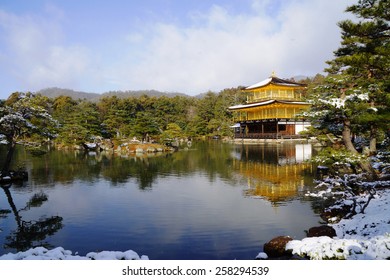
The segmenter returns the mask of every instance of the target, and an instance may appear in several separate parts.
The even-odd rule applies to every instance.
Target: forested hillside
[[[97,102],[102,98],[106,97],[115,96],[119,98],[139,97],[143,95],[147,95],[151,97],[158,97],[165,96],[169,97],[180,96],[187,96],[183,93],[169,92],[163,92],[155,90],[140,90],[114,91],[110,91],[100,94],[96,93],[92,93],[80,91],[75,91],[75,90],[53,87],[49,88],[43,89],[37,92],[37,93],[50,98],[55,98],[61,96],[68,96],[75,100],[82,99],[86,99],[90,101]]]
[[[79,92],[57,90],[57,94],[62,91],[63,95],[48,97],[40,93],[28,95],[32,103],[37,104],[46,109],[54,119],[58,121],[58,127],[54,128],[57,136],[55,141],[62,144],[77,145],[92,141],[97,137],[116,139],[131,139],[135,137],[139,140],[150,138],[160,142],[165,138],[211,136],[227,136],[231,134],[232,114],[226,109],[231,105],[243,102],[246,98],[239,88],[223,89],[220,93],[208,92],[202,98],[183,95],[167,96],[163,95],[157,96],[146,95],[125,97],[122,95],[118,96],[113,92],[95,99],[95,95],[85,93],[81,96]],[[11,106],[26,95],[22,93],[13,93],[1,106]]]

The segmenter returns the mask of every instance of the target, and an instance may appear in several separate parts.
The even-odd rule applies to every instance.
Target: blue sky
[[[98,0],[0,0],[0,99],[6,98],[14,91],[36,91],[49,87],[58,87],[97,93],[102,93],[111,90],[130,90],[151,89],[173,92],[181,92],[193,95],[211,90],[217,92],[225,88],[249,85],[266,78],[274,71],[279,77],[286,78],[298,75],[314,75],[323,71],[326,66],[325,61],[333,58],[333,51],[340,45],[340,33],[337,22],[351,16],[344,13],[346,7],[356,1],[349,0],[189,0],[112,0],[108,1]]]

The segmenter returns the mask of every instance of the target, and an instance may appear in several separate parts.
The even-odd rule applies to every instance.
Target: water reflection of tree
[[[101,154],[97,155],[89,154],[83,151],[58,151],[54,150],[39,158],[34,157],[30,159],[32,162],[31,177],[34,178],[35,183],[47,186],[57,182],[68,184],[78,180],[91,181],[98,177],[101,172]]]
[[[218,141],[196,142],[189,150],[181,151],[171,154],[145,154],[141,156],[130,155],[125,158],[112,153],[87,153],[80,151],[53,151],[44,155],[40,158],[30,157],[20,148],[19,153],[19,162],[30,161],[31,170],[30,174],[34,184],[44,185],[45,187],[52,186],[59,182],[65,184],[71,184],[77,180],[92,182],[99,178],[103,178],[111,182],[113,186],[122,186],[130,181],[134,181],[141,189],[146,190],[152,188],[156,180],[165,176],[190,176],[200,173],[208,178],[210,182],[221,179],[233,185],[242,186],[242,178],[234,167],[235,161],[252,162],[265,162],[271,165],[278,165],[278,159],[284,158],[288,159],[291,153],[295,152],[295,146],[264,146],[231,145]]]
[[[32,247],[39,246],[44,246],[50,248],[50,244],[43,242],[47,237],[54,234],[63,227],[62,222],[63,218],[59,216],[42,217],[37,221],[27,221],[23,219],[21,212],[26,211],[34,207],[39,207],[47,200],[47,196],[43,193],[39,193],[32,196],[24,208],[18,210],[13,200],[10,190],[10,186],[1,186],[7,198],[11,211],[2,211],[8,214],[12,212],[14,216],[17,225],[17,229],[11,232],[9,236],[6,237],[6,243],[4,244],[4,248],[12,248],[18,251],[24,251]]]
[[[220,141],[212,141],[208,142],[204,142],[200,143],[197,147],[199,151],[195,156],[195,161],[197,166],[206,174],[211,182],[218,178],[229,181],[231,183],[237,182],[237,178],[235,177],[235,173],[232,167],[233,162],[232,153],[232,146],[228,144],[224,143]]]

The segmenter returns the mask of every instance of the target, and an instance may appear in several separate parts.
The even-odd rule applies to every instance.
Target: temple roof
[[[261,102],[248,104],[231,106],[227,109],[232,110],[236,110],[250,108],[260,106],[262,106],[274,103],[278,103],[294,105],[309,105],[310,103],[298,101],[289,101],[271,100]]]
[[[275,76],[272,76],[262,81],[250,86],[245,88],[245,90],[249,90],[257,88],[260,88],[268,85],[271,84],[283,86],[296,87],[301,87],[306,86],[305,84],[293,82],[291,81],[282,79]]]

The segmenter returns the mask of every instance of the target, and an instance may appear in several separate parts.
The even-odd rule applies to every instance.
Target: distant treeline
[[[232,114],[226,109],[232,105],[244,102],[246,97],[239,88],[224,89],[220,93],[209,92],[200,97],[193,97],[184,95],[166,96],[151,96],[144,94],[140,96],[121,98],[115,95],[103,96],[97,102],[90,99],[75,99],[66,95],[62,95],[52,98],[45,96],[40,93],[36,94],[35,100],[50,113],[52,117],[58,121],[57,136],[55,141],[65,144],[81,144],[92,140],[98,136],[105,138],[118,139],[135,137],[140,140],[148,136],[159,141],[163,137],[167,138],[172,137],[227,136],[231,134]],[[12,104],[18,98],[19,93],[13,93],[2,105]]]
[[[90,93],[58,88],[49,88],[41,90],[33,94],[27,92],[27,96],[34,95],[34,103],[44,108],[59,123],[58,127],[53,128],[57,133],[56,142],[64,144],[74,144],[79,145],[91,141],[97,137],[116,139],[127,139],[136,137],[139,141],[147,137],[159,141],[169,138],[228,136],[232,136],[233,132],[231,128],[233,117],[232,112],[228,110],[229,106],[246,103],[246,94],[242,91],[243,87],[236,87],[222,90],[217,93],[212,91],[194,96],[173,92],[162,92],[154,90],[124,91],[112,91],[102,94]],[[15,104],[25,93],[14,92],[7,100],[0,100],[0,107]],[[313,78],[298,79],[299,81],[308,84],[312,83],[316,84],[324,78],[319,74]]]
[[[155,90],[137,90],[115,91],[111,91],[105,92],[101,94],[88,92],[79,91],[68,89],[53,87],[51,88],[47,88],[39,91],[36,93],[51,98],[55,98],[63,95],[68,96],[76,100],[81,99],[86,99],[90,101],[97,102],[102,98],[107,97],[117,96],[119,98],[139,97],[143,95],[147,95],[151,97],[156,97],[165,96],[169,97],[180,96],[187,96],[183,93],[173,92],[163,92]]]

